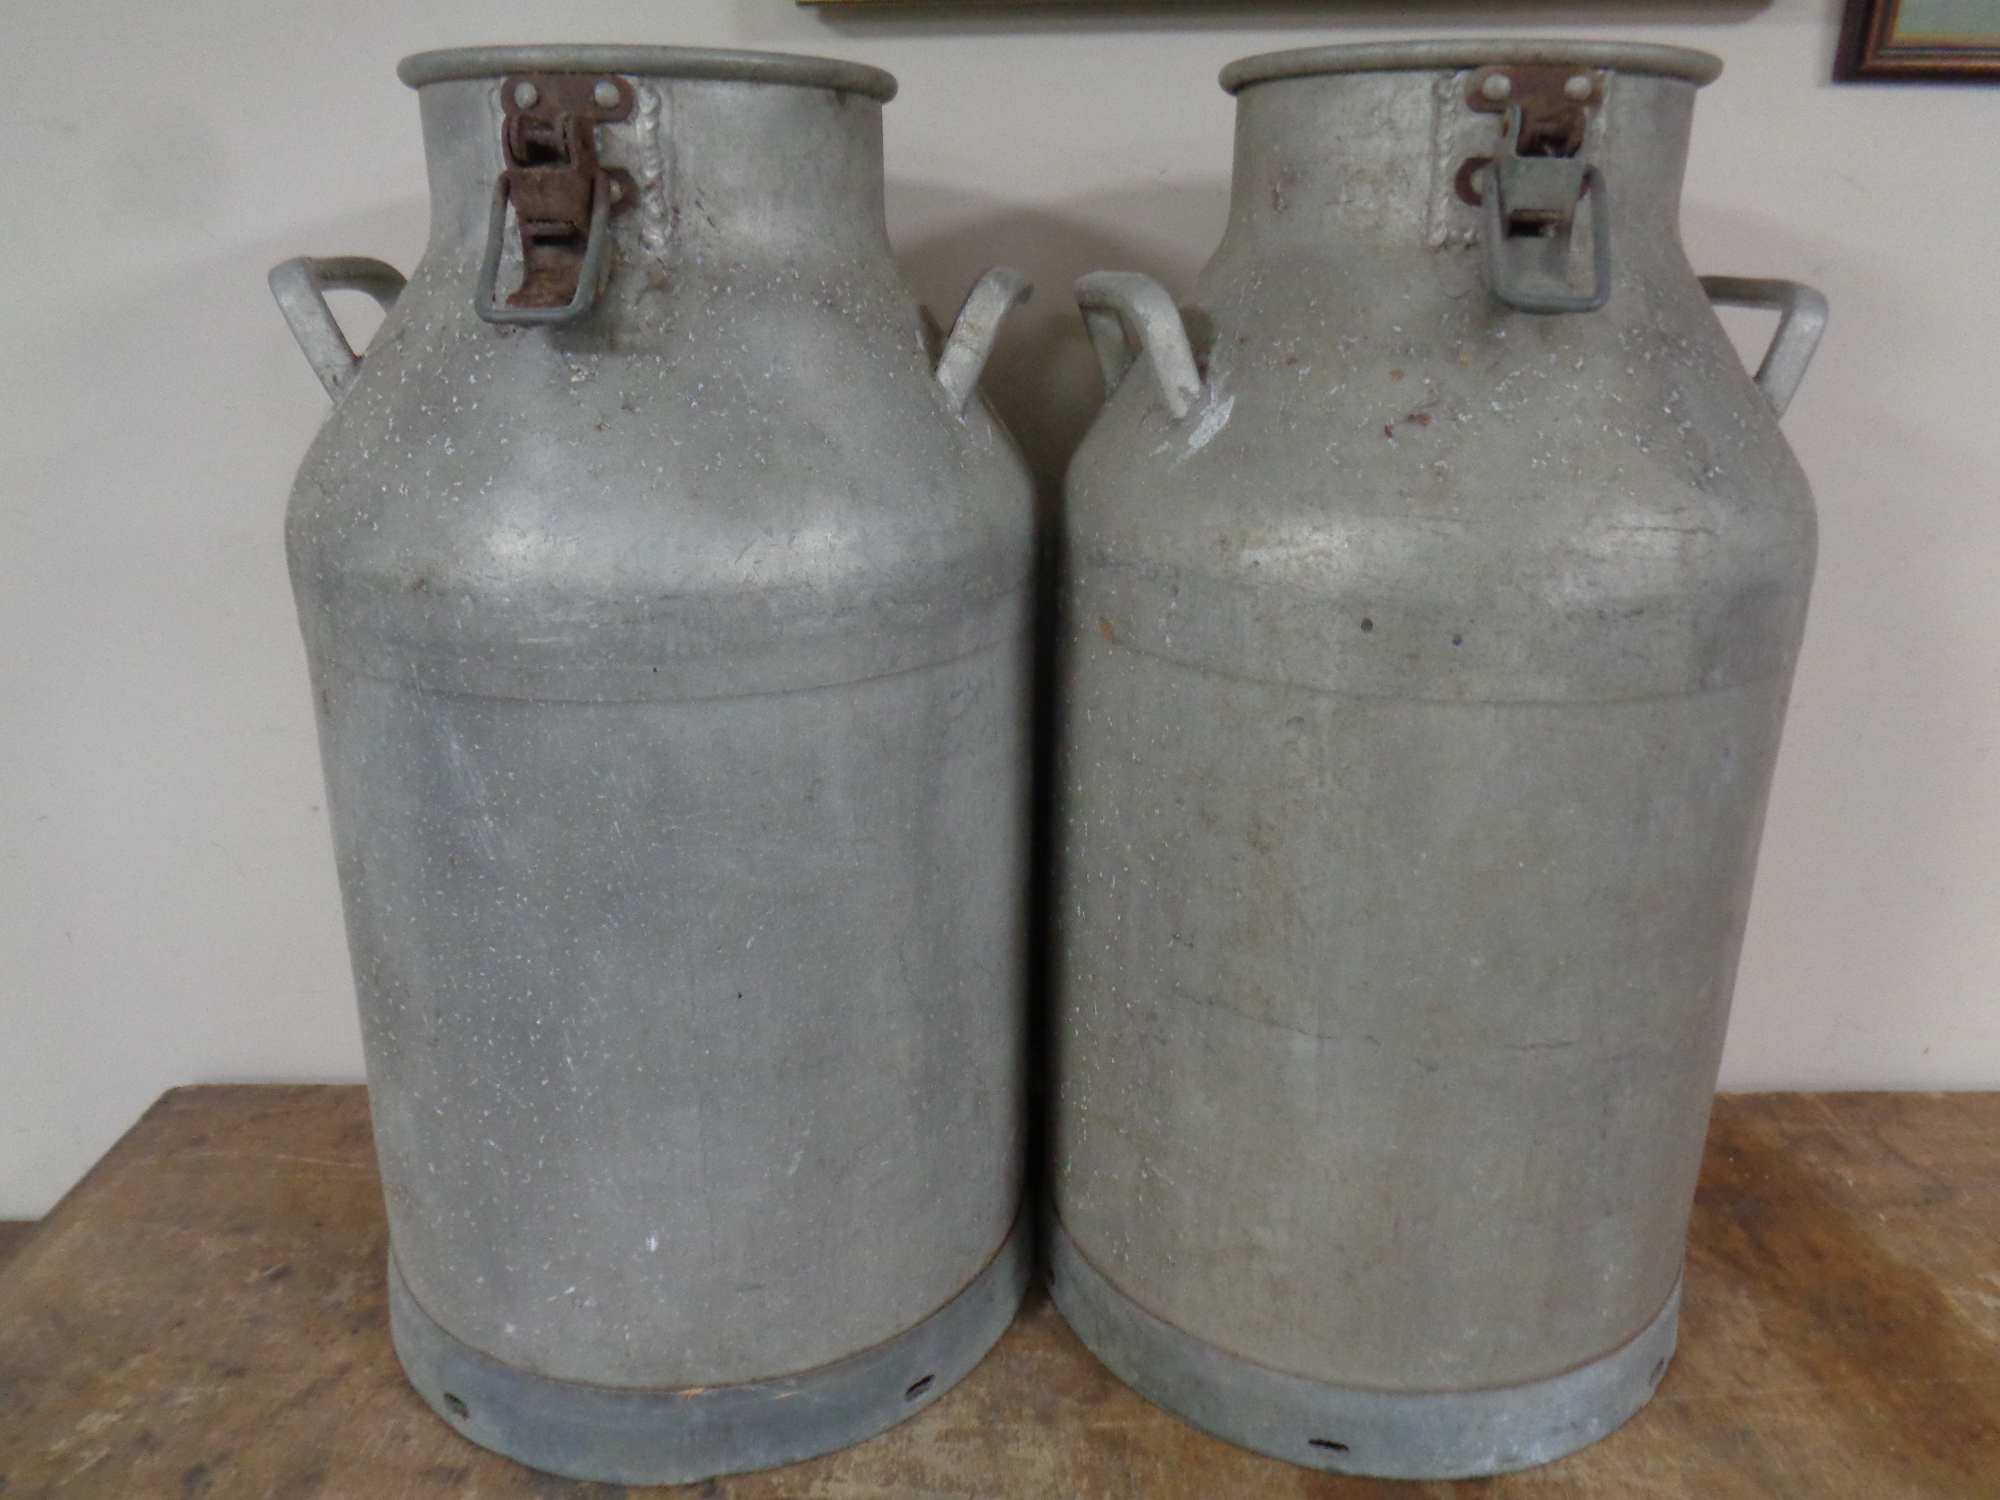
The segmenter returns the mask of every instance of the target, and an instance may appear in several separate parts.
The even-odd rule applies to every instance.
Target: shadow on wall
[[[1724,207],[1692,191],[1682,204],[1682,236],[1698,273],[1800,278],[1828,295],[1833,309],[1825,337],[1783,427],[1812,480],[1820,521],[1818,566],[1760,862],[1750,929],[1787,935],[1746,945],[1737,992],[1760,1000],[1735,1008],[1723,1070],[1729,1088],[1820,1088],[1851,1020],[1830,1009],[1787,1009],[1776,997],[1860,993],[1883,997],[1909,1035],[1949,1037],[1963,1001],[1967,934],[1991,922],[1992,899],[1954,873],[1981,868],[1991,837],[1975,809],[1989,777],[1979,736],[1945,706],[1978,701],[1962,685],[1993,681],[2000,658],[1982,606],[1997,531],[1961,507],[1992,488],[1978,432],[1932,416],[1952,409],[1951,366],[1925,367],[1962,338],[1942,303],[1916,296],[1892,244],[1865,256],[1842,254],[1838,241],[1742,208]],[[1770,315],[1720,310],[1747,368],[1756,366],[1773,330]],[[1906,1057],[1893,1061],[1870,1087],[1984,1087],[1974,1070],[1916,1082]],[[1954,545],[1928,552],[1919,538],[1948,536]]]
[[[1052,621],[1063,472],[1105,399],[1103,380],[1070,289],[1088,271],[1132,268],[1155,276],[1177,295],[1185,295],[1222,230],[1230,197],[1227,181],[1194,179],[1090,198],[1088,207],[1024,209],[937,184],[890,181],[886,186],[891,234],[906,280],[946,327],[972,283],[993,264],[1011,264],[1032,279],[1035,295],[1005,322],[980,385],[985,397],[1015,436],[1036,479],[1039,612]],[[1042,630],[1036,644],[1028,952],[1027,1019],[1031,1058],[1048,1057],[1048,879],[1053,836],[1052,797],[1056,631]],[[1037,1062],[1029,1077],[1029,1162],[1046,1160],[1048,1082]],[[1039,1201],[1045,1185],[1029,1182],[1028,1201]]]
[[[888,186],[889,213],[898,260],[914,289],[947,328],[976,278],[994,264],[1010,264],[1028,275],[1035,287],[1032,299],[1009,315],[981,383],[983,392],[1020,444],[1035,476],[1045,515],[1054,509],[1064,469],[1105,398],[1102,378],[1070,290],[1081,274],[1104,269],[1140,270],[1159,279],[1178,296],[1184,296],[1221,233],[1227,212],[1229,188],[1224,180],[1192,180],[1090,198],[1088,211],[1011,207],[944,185],[892,181]],[[914,223],[937,227],[900,233],[895,226]],[[1203,247],[1191,257],[1184,245]]]

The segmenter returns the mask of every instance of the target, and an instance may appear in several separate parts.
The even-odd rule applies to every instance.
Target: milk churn
[[[311,667],[391,1234],[389,1301],[397,1352],[420,1394],[467,1437],[554,1473],[628,1483],[679,1481],[786,1462],[862,1439],[926,1405],[965,1374],[1010,1321],[1028,1272],[1019,1218],[1025,781],[1031,503],[1027,471],[973,388],[1002,314],[1026,289],[1014,272],[989,272],[943,340],[897,275],[882,215],[881,108],[896,84],[878,69],[820,59],[665,48],[544,47],[422,53],[399,70],[419,94],[431,178],[432,238],[410,283],[375,261],[295,260],[272,273],[277,298],[336,405],[301,468],[288,519],[289,556]],[[320,292],[358,287],[392,306],[364,361],[353,357]]]
[[[1239,109],[1228,231],[1185,310],[1140,275],[1090,275],[1078,295],[1114,394],[1069,469],[1059,734],[1054,1297],[1087,1345],[1138,1390],[1217,1435],[1316,1468],[1386,1476],[1461,1477],[1530,1465],[1595,1441],[1646,1403],[1674,1348],[1683,1243],[1816,544],[1810,492],[1776,425],[1825,320],[1818,294],[1781,281],[1699,283],[1680,250],[1676,208],[1696,90],[1720,71],[1709,55],[1644,45],[1436,42],[1313,49],[1239,60],[1221,75]],[[1775,346],[1754,381],[1736,359],[1709,300],[1780,307]]]

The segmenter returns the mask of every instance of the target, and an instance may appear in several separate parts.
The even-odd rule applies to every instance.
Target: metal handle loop
[[[1769,347],[1753,379],[1777,415],[1783,415],[1801,383],[1826,326],[1829,310],[1825,296],[1807,285],[1786,280],[1707,276],[1700,278],[1701,287],[1711,304],[1771,309],[1780,312],[1780,320]]]
[[[324,297],[328,290],[355,290],[371,295],[386,311],[393,307],[406,283],[401,273],[384,262],[365,257],[297,258],[280,263],[269,272],[267,281],[280,310],[303,353],[330,396],[338,399],[363,362],[349,343]]]
[[[989,359],[1005,316],[1013,307],[1025,302],[1032,296],[1032,285],[1022,273],[1007,266],[996,266],[988,270],[971,289],[961,307],[944,350],[937,363],[935,376],[954,415],[963,412]]]
[[[609,267],[608,219],[612,208],[609,177],[601,173],[593,180],[591,216],[575,294],[567,305],[552,307],[514,307],[501,304],[497,297],[497,279],[503,244],[508,198],[508,182],[504,172],[495,183],[486,247],[474,296],[474,313],[485,322],[498,325],[550,325],[572,321],[590,310],[600,293]]]
[[[1486,183],[1482,192],[1491,295],[1504,304],[1521,312],[1546,315],[1595,311],[1607,304],[1612,288],[1609,197],[1602,171],[1591,165],[1582,169],[1582,196],[1592,198],[1592,289],[1588,294],[1561,291],[1548,284],[1536,289],[1516,280],[1509,263],[1506,209],[1503,204],[1504,161],[1539,159],[1501,157],[1482,170]]]
[[[1151,278],[1137,272],[1094,272],[1077,281],[1074,293],[1110,392],[1116,392],[1141,350],[1151,356],[1154,372],[1169,413],[1175,421],[1186,417],[1204,388],[1180,312],[1166,290]],[[1136,347],[1127,326],[1138,335]]]

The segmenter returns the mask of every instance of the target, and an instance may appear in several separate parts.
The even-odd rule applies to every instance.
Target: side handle
[[[1829,319],[1826,297],[1807,285],[1786,280],[1706,276],[1699,281],[1711,304],[1777,310],[1781,317],[1771,343],[1753,380],[1778,416],[1783,415],[1801,383]]]
[[[961,307],[934,374],[954,414],[962,414],[989,359],[1002,324],[1009,310],[1032,297],[1032,285],[1022,273],[1007,266],[993,266],[975,283]]]
[[[270,270],[267,280],[280,310],[304,354],[331,397],[338,399],[362,363],[352,348],[323,296],[328,290],[355,290],[371,295],[386,311],[393,307],[405,284],[404,276],[386,263],[365,257],[297,258],[284,262]]]
[[[1075,295],[1109,390],[1115,392],[1142,350],[1151,356],[1153,369],[1170,415],[1176,420],[1186,417],[1204,387],[1180,313],[1168,292],[1151,278],[1137,272],[1094,272],[1076,282]]]

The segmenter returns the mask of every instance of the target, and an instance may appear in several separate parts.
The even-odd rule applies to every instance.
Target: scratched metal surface
[[[433,191],[431,242],[301,465],[286,528],[309,660],[395,1259],[413,1301],[445,1335],[528,1376],[634,1392],[783,1379],[877,1346],[935,1314],[990,1263],[1018,1217],[1021,1182],[1031,493],[1018,457],[971,387],[1011,290],[961,324],[941,357],[892,258],[882,211],[882,74],[850,65],[730,52],[499,50],[412,58]],[[587,318],[545,328],[493,327],[477,313],[505,135],[525,78],[500,99],[501,73],[582,67],[563,89],[616,94],[622,114],[595,128],[600,160],[633,184],[604,289]],[[900,1416],[907,1374],[883,1393]]]
[[[1419,1485],[1324,1476],[1252,1455],[1195,1431],[1129,1393],[1088,1356],[1038,1293],[982,1368],[922,1416],[858,1448],[784,1470],[641,1494],[720,1500],[1224,1500],[1359,1500],[1363,1497],[1704,1500],[1968,1500],[1997,1493],[2000,1470],[2000,1094],[1771,1094],[1718,1099],[1693,1223],[1681,1350],[1655,1401],[1606,1441],[1551,1466],[1490,1480]],[[383,1276],[385,1231],[362,1090],[335,1086],[178,1089],[165,1096],[45,1222],[0,1277],[0,1493],[13,1497],[280,1497],[284,1500],[413,1500],[431,1496],[607,1500],[628,1492],[537,1474],[466,1443],[426,1409],[402,1380],[387,1338]]]
[[[1652,52],[1625,64],[1587,47],[1520,95],[1578,101],[1537,113],[1545,140],[1570,139],[1605,184],[1616,245],[1605,306],[1581,316],[1525,316],[1500,299],[1529,285],[1507,245],[1564,241],[1490,232],[1459,190],[1467,165],[1507,151],[1477,71],[1402,47],[1265,59],[1251,70],[1313,68],[1241,89],[1229,226],[1181,314],[1162,291],[1152,333],[1078,450],[1066,475],[1052,848],[1053,1200],[1068,1239],[1130,1309],[1077,1323],[1115,1365],[1150,1315],[1193,1341],[1124,1365],[1220,1432],[1331,1468],[1464,1475],[1543,1454],[1629,1414],[1635,1392],[1617,1380],[1577,1407],[1548,1383],[1611,1360],[1660,1315],[1677,1281],[1813,559],[1815,524],[1805,478],[1679,246],[1676,213],[1703,54]],[[1391,1429],[1386,1412],[1435,1410],[1434,1396],[1510,1390],[1505,1444],[1449,1420]],[[1325,1418],[1306,1426],[1254,1385],[1263,1370],[1333,1388]]]

